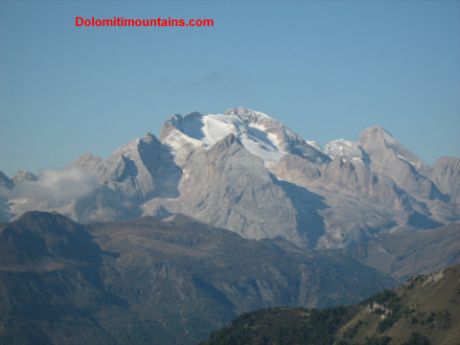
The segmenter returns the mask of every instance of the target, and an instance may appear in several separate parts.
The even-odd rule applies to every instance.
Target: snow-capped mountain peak
[[[240,108],[236,108],[228,111],[224,114],[212,114],[190,113],[184,116],[180,115],[175,115],[167,121],[162,131],[162,141],[171,147],[174,152],[184,151],[184,147],[195,147],[200,146],[205,149],[209,149],[217,142],[232,134],[241,141],[244,147],[257,156],[261,157],[266,163],[275,162],[279,160],[286,152],[274,134],[266,130],[267,128],[259,121],[262,119],[266,121],[273,120],[264,114]]]
[[[196,112],[183,115],[175,115],[165,122],[159,139],[149,133],[122,146],[105,159],[88,154],[82,156],[66,169],[39,174],[37,182],[29,173],[19,173],[16,180],[27,180],[18,184],[0,172],[0,220],[8,220],[28,210],[55,210],[83,222],[131,218],[141,216],[181,213],[212,225],[235,231],[244,237],[259,239],[281,236],[295,243],[307,242],[309,246],[321,248],[339,247],[375,232],[415,227],[430,228],[442,223],[458,221],[460,213],[458,209],[458,159],[442,161],[434,168],[428,167],[380,126],[365,130],[358,141],[339,139],[326,144],[324,153],[316,143],[304,140],[282,123],[261,112],[240,107],[230,109],[222,114],[205,114]]]
[[[325,153],[329,155],[332,159],[338,157],[345,159],[356,161],[361,161],[364,155],[363,151],[359,143],[342,139],[337,139],[339,140],[334,140],[325,145]]]
[[[203,114],[195,112],[184,115],[174,115],[164,125],[161,136],[162,142],[170,146],[173,152],[180,153],[189,150],[201,147],[206,150],[210,148],[216,143],[231,134],[238,138],[246,149],[263,160],[267,166],[277,162],[285,155],[294,151],[298,154],[308,152],[309,155],[314,156],[321,153],[318,146],[309,144],[282,123],[263,113],[242,107],[228,109],[224,114]]]
[[[240,106],[241,107],[231,108],[227,109],[224,113],[224,115],[232,115],[237,116],[241,119],[246,122],[254,122],[252,123],[267,121],[277,121],[272,118],[268,115],[264,113]]]

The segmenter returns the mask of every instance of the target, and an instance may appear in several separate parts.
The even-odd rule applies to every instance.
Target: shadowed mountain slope
[[[406,232],[378,235],[362,243],[350,246],[346,252],[364,264],[375,268],[384,274],[388,274],[400,281],[406,280],[412,276],[419,274],[425,274],[442,269],[460,262],[460,224],[452,224],[447,226],[436,228],[437,229],[415,232]]]
[[[203,339],[212,331],[224,325],[237,315],[256,309],[280,305],[319,307],[355,302],[386,286],[393,284],[392,280],[361,264],[340,254],[320,253],[299,248],[282,238],[258,241],[245,239],[230,231],[214,228],[184,216],[176,215],[164,221],[150,218],[121,222],[80,225],[60,215],[40,212],[29,212],[15,222],[0,225],[0,344],[191,344]]]

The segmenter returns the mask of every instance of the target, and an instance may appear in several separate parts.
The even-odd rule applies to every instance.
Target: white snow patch
[[[359,145],[357,142],[354,142],[343,139],[340,139],[329,142],[325,147],[325,153],[329,155],[332,159],[336,157],[340,157],[343,159],[356,160],[354,161],[362,160],[363,154]]]
[[[322,148],[318,142],[314,141],[307,140],[306,143],[311,146],[315,148],[317,150],[321,152],[322,152]]]
[[[176,129],[174,129],[174,130],[170,132],[163,142],[167,145],[171,147],[174,151],[180,150],[182,149],[184,145],[190,145],[194,147],[198,147],[202,145],[202,143],[198,140],[190,137],[186,135],[180,131]]]
[[[193,128],[200,128],[200,139],[192,138],[190,134],[182,132],[178,130],[174,130],[165,138],[164,143],[170,146],[176,152],[180,152],[184,147],[184,145],[190,144],[194,147],[200,146],[206,149],[210,148],[217,142],[232,134],[239,138],[245,148],[253,154],[263,159],[266,165],[278,162],[286,153],[282,146],[282,144],[276,135],[268,130],[267,126],[259,122],[260,117],[264,120],[270,120],[269,116],[254,111],[252,114],[258,116],[252,121],[247,117],[233,113],[225,115],[221,114],[211,114],[203,115],[199,118],[192,120],[200,122],[194,124]]]
[[[253,154],[263,159],[266,165],[271,163],[278,162],[284,155],[284,153],[265,145],[262,143],[247,136],[242,136],[241,140],[246,149]]]
[[[414,165],[414,162],[411,162],[411,161],[407,159],[403,156],[398,153],[396,153],[397,157],[402,160],[412,165]]]
[[[217,142],[232,134],[236,136],[241,142],[245,148],[253,154],[263,159],[267,167],[279,161],[282,157],[288,153],[288,142],[302,140],[296,134],[287,128],[280,122],[275,120],[263,113],[243,108],[233,108],[228,110],[225,114],[208,114],[190,113],[184,117],[178,116],[170,122],[177,129],[172,132],[179,132],[181,135],[174,134],[174,138],[171,133],[162,141],[173,148],[173,154],[178,154],[185,149],[184,145],[191,143],[195,146],[189,148],[201,147],[206,150],[210,148]],[[308,144],[322,153],[321,147],[315,141],[309,141]]]
[[[201,140],[204,145],[208,147],[212,147],[217,141],[221,140],[230,134],[237,134],[242,124],[242,122],[238,117],[230,115],[229,116],[217,115],[210,114],[203,116],[203,126],[202,130],[205,137]]]

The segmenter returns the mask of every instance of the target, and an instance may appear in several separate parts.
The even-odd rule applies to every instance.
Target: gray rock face
[[[368,153],[360,142],[351,142],[342,139],[326,144],[326,152],[331,156],[331,161],[320,164],[313,164],[297,156],[286,155],[272,170],[280,178],[305,187],[324,197],[324,203],[329,206],[320,212],[325,224],[325,233],[320,239],[317,245],[326,248],[347,245],[363,239],[381,231],[394,230],[408,226],[416,228],[429,228],[458,219],[458,209],[445,202],[444,195],[438,191],[431,181],[413,168],[409,163],[399,158],[392,162],[404,171],[408,170],[414,174],[403,179],[385,166],[388,162],[380,163],[381,157],[378,152],[389,149],[385,147],[372,147]],[[377,128],[366,131],[382,137],[396,147],[401,146],[382,129]],[[439,195],[440,199],[431,200],[432,193],[426,193],[425,183],[436,191],[435,196]],[[419,179],[419,185],[411,179]],[[405,152],[401,147],[399,152]],[[415,160],[414,155],[409,156]],[[419,162],[419,167],[424,163]]]
[[[182,172],[175,162],[173,157],[168,148],[160,143],[156,137],[149,133],[142,138],[135,140],[119,148],[106,160],[87,154],[81,157],[72,164],[90,175],[96,177],[100,185],[88,196],[78,201],[75,206],[77,217],[72,218],[87,221],[123,219],[137,217],[142,214],[141,205],[148,200],[160,198],[173,198],[179,195],[178,187]]]
[[[0,170],[0,188],[4,187],[2,188],[10,189],[14,187],[14,182],[6,175],[2,172]]]
[[[154,197],[173,197],[178,195],[177,187],[180,179],[181,173],[180,169],[175,165],[172,154],[150,133],[141,139],[137,139],[121,147],[117,150],[105,161],[91,155],[85,155],[79,158],[74,164],[90,174],[97,177],[100,182],[109,186],[110,189],[120,191],[124,196],[141,202]]]
[[[302,185],[302,182],[313,182],[321,177],[321,167],[314,163],[302,157],[296,155],[286,154],[272,169],[275,174],[282,179],[286,180]]]
[[[428,169],[418,157],[405,148],[398,142],[387,132],[382,128],[377,126],[367,129],[361,134],[360,143],[371,159],[371,166],[373,170],[380,174],[389,176],[393,180],[403,189],[412,194],[428,199],[436,199],[445,200],[445,198],[436,187],[425,175]]]
[[[433,168],[426,165],[382,128],[377,126],[365,130],[358,141],[336,140],[326,145],[324,152],[315,142],[304,140],[284,125],[265,114],[245,108],[233,108],[222,114],[208,114],[194,113],[172,116],[163,126],[159,140],[151,134],[122,146],[105,160],[88,154],[82,156],[70,166],[86,179],[91,178],[97,182],[89,192],[64,203],[36,204],[23,196],[3,200],[3,215],[8,219],[31,209],[55,210],[83,222],[136,218],[142,215],[165,217],[175,213],[181,213],[212,225],[229,229],[247,238],[257,239],[283,237],[296,244],[322,248],[342,247],[386,231],[427,229],[460,220],[459,193],[459,158],[440,159]],[[13,192],[16,188],[9,179],[0,178]],[[27,180],[26,185],[34,186],[33,177],[17,177]]]
[[[193,156],[184,169],[184,176],[180,184],[180,199],[166,203],[168,209],[174,213],[181,213],[194,217],[209,224],[234,230],[244,237],[260,239],[282,236],[294,242],[299,242],[300,238],[297,232],[296,213],[291,202],[281,187],[274,183],[273,178],[261,159],[251,154],[234,135],[232,133],[215,144],[207,151],[203,151]]]
[[[460,259],[460,223],[456,223],[425,231],[418,231],[380,234],[362,243],[355,243],[344,250],[365,265],[372,267],[385,274],[389,274],[395,279],[402,281],[420,274],[427,274],[459,263]]]
[[[433,180],[442,192],[450,196],[451,201],[459,205],[460,203],[460,159],[456,157],[442,157],[438,159],[433,168]]]
[[[13,184],[18,184],[27,181],[35,181],[37,180],[37,176],[28,171],[22,170],[20,170],[13,176],[12,181],[15,183]]]
[[[8,191],[14,187],[14,182],[6,175],[2,172],[0,170],[0,222],[5,222],[9,220],[11,216],[10,215],[8,209]]]

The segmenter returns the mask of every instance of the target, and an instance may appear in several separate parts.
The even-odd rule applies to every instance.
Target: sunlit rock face
[[[240,107],[232,108],[221,114],[204,114],[195,112],[184,115],[177,114],[166,120],[158,139],[150,133],[118,148],[106,160],[86,153],[61,171],[47,171],[36,176],[27,172],[20,172],[12,179],[0,173],[0,217],[4,220],[14,219],[29,210],[58,211],[78,221],[87,222],[136,218],[145,215],[160,217],[181,213],[209,224],[231,230],[246,238],[257,239],[282,237],[295,244],[315,248],[333,248],[346,246],[383,232],[426,229],[460,220],[459,158],[442,158],[432,167],[425,164],[382,127],[376,126],[364,130],[358,141],[339,139],[326,144],[323,150],[315,141],[301,137],[282,123],[264,113]]]

